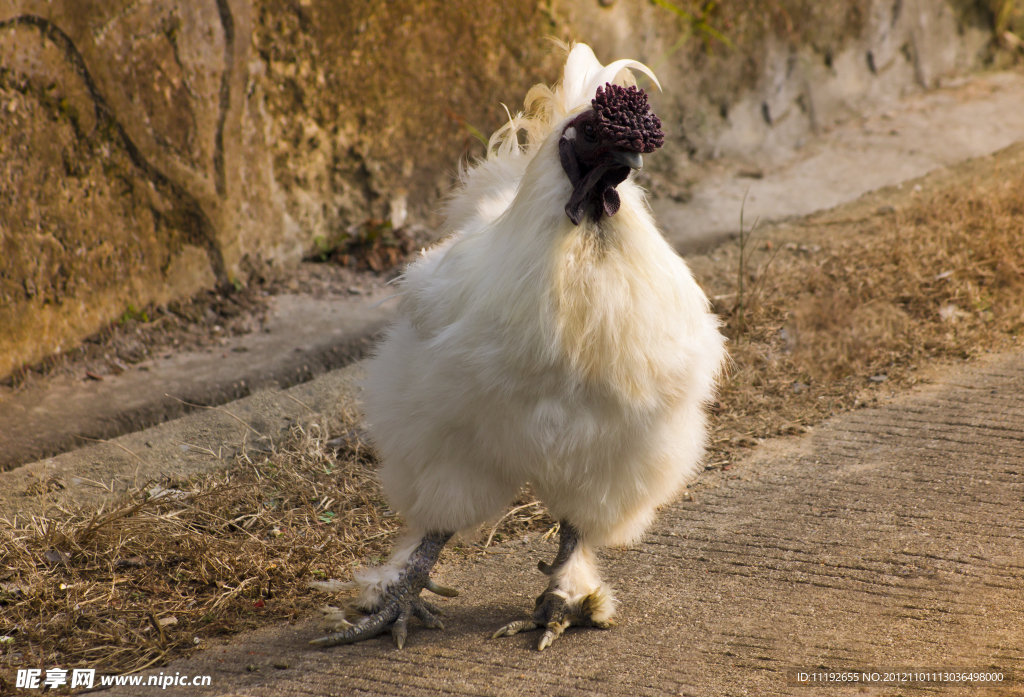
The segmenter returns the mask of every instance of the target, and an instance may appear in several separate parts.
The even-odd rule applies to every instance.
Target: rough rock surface
[[[529,2],[504,3],[494,12],[475,2],[442,10],[443,3],[319,3],[234,0],[87,3],[18,0],[0,6],[0,376],[70,347],[133,307],[185,297],[215,284],[244,282],[254,260],[291,264],[312,248],[315,238],[343,234],[346,225],[391,214],[399,226],[406,215],[403,182],[426,182],[421,209],[432,207],[454,170],[467,133],[462,123],[481,123],[481,114],[550,75],[540,73],[548,52],[540,38],[551,25]],[[471,27],[471,40],[454,41]]]

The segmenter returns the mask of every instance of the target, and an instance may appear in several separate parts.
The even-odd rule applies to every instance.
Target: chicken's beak
[[[611,156],[612,161],[632,169],[638,170],[643,167],[643,161],[641,153],[621,151],[614,151]]]

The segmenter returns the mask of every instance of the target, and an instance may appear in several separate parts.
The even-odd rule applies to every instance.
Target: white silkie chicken
[[[446,239],[410,265],[401,283],[400,315],[367,368],[364,398],[367,426],[382,463],[380,475],[390,505],[402,514],[411,531],[385,565],[356,575],[358,620],[353,625],[339,617],[331,629],[342,629],[312,642],[324,646],[360,641],[389,629],[400,648],[405,642],[410,615],[438,628],[437,609],[418,596],[423,589],[454,595],[430,580],[429,573],[450,536],[498,517],[527,482],[561,524],[560,547],[553,564],[540,567],[550,578],[531,618],[501,627],[494,637],[542,628],[541,651],[571,626],[610,627],[616,604],[595,563],[599,546],[635,543],[650,525],[659,506],[669,501],[700,468],[706,440],[705,409],[726,356],[719,324],[686,265],[659,232],[632,173],[664,141],[658,118],[649,112],[646,94],[636,88],[630,68],[656,78],[645,65],[626,59],[602,67],[588,46],[576,43],[569,54],[560,86],[535,86],[526,97],[526,110],[492,136],[488,158],[462,174],[462,186],[447,205]]]

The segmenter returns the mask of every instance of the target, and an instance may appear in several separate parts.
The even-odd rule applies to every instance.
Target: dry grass
[[[362,439],[354,412],[309,420],[267,451],[247,450],[228,469],[175,482],[149,483],[130,492],[107,510],[67,508],[46,518],[0,522],[0,606],[4,607],[1,634],[9,636],[0,665],[8,669],[20,666],[98,667],[107,672],[134,672],[185,655],[218,637],[310,613],[329,598],[309,589],[308,580],[350,577],[352,565],[380,562],[387,553],[402,521],[390,512],[375,477],[376,461]],[[479,552],[486,545],[526,530],[552,527],[540,504],[526,497],[496,526],[482,530],[479,543],[457,542],[447,554],[461,556]],[[0,693],[8,686],[0,667]]]
[[[933,359],[963,359],[988,351],[1018,347],[1024,327],[1024,181],[1018,172],[1008,179],[965,187],[956,185],[898,212],[887,209],[861,220],[812,222],[807,229],[778,228],[753,239],[758,248],[748,263],[746,303],[737,302],[738,280],[732,275],[719,276],[708,284],[718,311],[725,319],[735,365],[722,388],[715,421],[713,460],[729,462],[735,449],[774,435],[798,432],[836,412],[869,403],[881,389],[907,387],[918,382],[918,369]]]
[[[27,665],[97,666],[112,671],[135,671],[190,651],[208,639],[305,612],[316,602],[304,585],[308,579],[340,574],[353,562],[382,555],[400,521],[390,516],[374,478],[374,461],[354,430],[352,417],[330,425],[348,433],[336,451],[323,420],[295,428],[286,441],[267,452],[245,452],[230,469],[178,482],[151,483],[132,492],[108,510],[66,510],[60,515],[5,524],[0,532],[0,554],[4,561],[0,591],[6,634],[13,636],[12,653]]]
[[[327,599],[307,589],[309,579],[349,577],[351,566],[384,556],[401,521],[390,515],[374,477],[375,461],[359,436],[355,413],[310,420],[267,452],[248,450],[226,471],[142,487],[105,511],[67,509],[59,516],[0,524],[0,595],[7,666],[97,666],[106,671],[134,671],[184,655],[213,638],[307,614]],[[794,432],[869,399],[884,374],[886,387],[914,384],[918,367],[931,358],[960,358],[1007,345],[1018,346],[1024,321],[1024,181],[1019,177],[986,187],[954,187],[902,212],[880,213],[855,221],[821,220],[801,230],[779,228],[753,236],[756,249],[745,268],[743,314],[737,300],[736,245],[715,252],[730,271],[706,282],[727,322],[735,364],[722,389],[716,414],[710,467],[729,466],[739,450],[766,436]],[[542,507],[525,493],[496,528],[483,529],[479,542],[456,545],[446,560],[479,552],[484,543],[553,528]]]

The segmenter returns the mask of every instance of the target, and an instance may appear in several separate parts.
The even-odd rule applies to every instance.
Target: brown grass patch
[[[328,599],[308,589],[309,579],[348,578],[352,566],[384,557],[401,522],[389,513],[374,476],[375,462],[359,435],[356,413],[314,417],[267,451],[248,449],[225,471],[140,487],[104,511],[68,508],[58,516],[0,523],[0,590],[6,667],[96,667],[111,672],[140,670],[186,654],[216,637],[306,614]],[[755,235],[742,304],[744,328],[740,331],[736,244],[715,251],[718,274],[706,284],[726,322],[735,364],[723,385],[715,418],[710,467],[729,466],[742,449],[774,434],[798,432],[836,412],[868,402],[882,387],[913,385],[925,360],[964,358],[984,351],[1019,346],[1024,317],[1024,181],[1020,177],[986,186],[954,186],[900,212],[881,212],[851,221],[823,217],[800,229],[778,227]],[[488,536],[495,541],[554,529],[543,508],[526,493],[497,527],[484,529],[479,542],[454,545],[446,554],[447,561],[479,552]]]
[[[374,477],[375,461],[355,430],[355,414],[345,414],[329,425],[322,419],[295,427],[287,439],[267,452],[248,450],[229,469],[176,482],[150,483],[128,494],[107,510],[65,509],[59,516],[7,522],[0,531],[0,556],[5,561],[0,576],[0,602],[4,607],[4,633],[13,637],[5,652],[6,663],[34,666],[95,666],[111,672],[136,671],[193,651],[210,639],[307,612],[316,602],[305,581],[341,574],[355,561],[380,558],[401,521],[390,515]],[[346,433],[332,442],[328,433]]]
[[[249,448],[227,469],[178,481],[150,482],[132,491],[106,509],[68,507],[45,518],[0,521],[0,605],[3,609],[4,652],[0,664],[0,693],[16,667],[94,667],[110,673],[135,672],[186,655],[220,637],[307,614],[330,599],[310,589],[307,581],[349,577],[353,566],[382,561],[402,523],[389,509],[375,477],[376,463],[358,428],[356,413],[310,419],[266,451]],[[455,542],[446,553],[448,559],[479,552],[485,545],[531,530],[552,528],[542,506],[527,496],[495,527],[483,529],[478,543]]]
[[[1019,174],[989,185],[953,186],[898,212],[888,207],[861,220],[812,221],[806,229],[776,228],[751,238],[757,247],[747,264],[749,273],[745,286],[759,290],[752,304],[750,291],[742,304],[737,300],[738,280],[730,274],[710,279],[708,287],[725,322],[735,366],[723,384],[715,421],[714,460],[730,461],[734,449],[774,435],[797,432],[838,411],[872,402],[882,388],[904,388],[918,382],[918,369],[932,359],[965,359],[984,352],[1019,347],[1024,324],[1024,179]],[[739,250],[733,249],[734,269]]]

